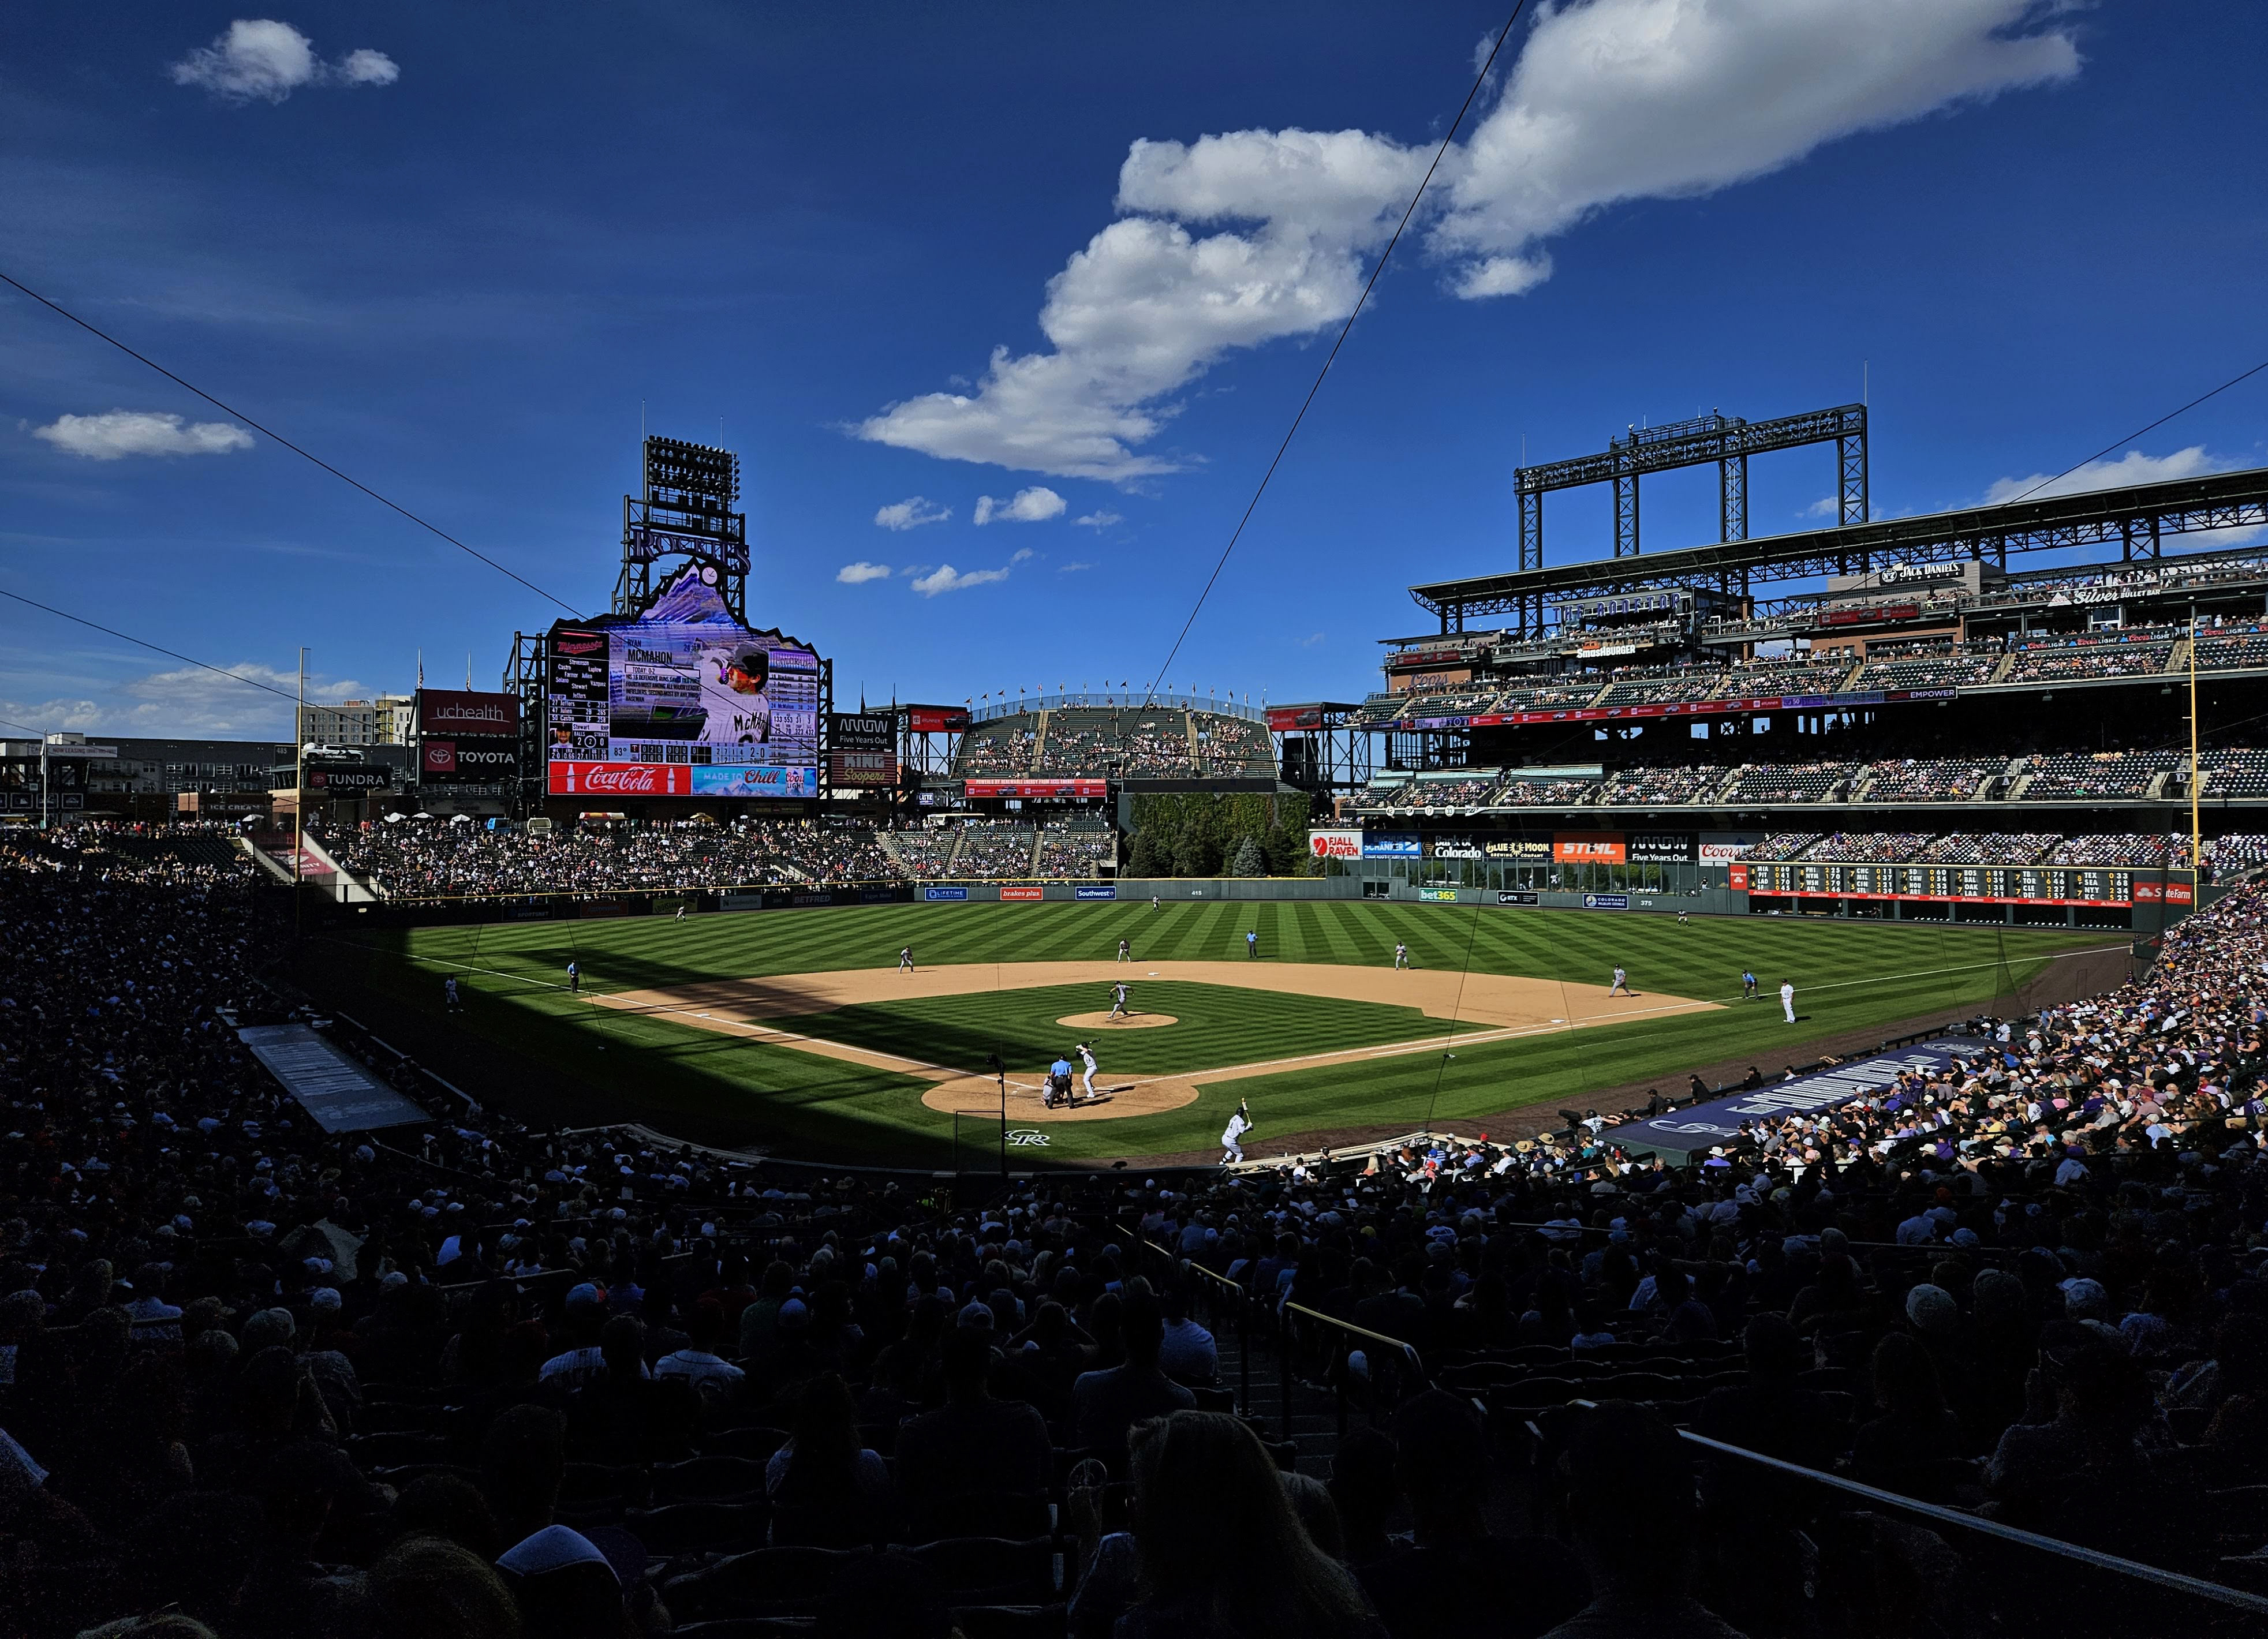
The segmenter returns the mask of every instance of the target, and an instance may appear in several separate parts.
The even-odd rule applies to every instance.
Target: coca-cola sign
[[[556,761],[549,765],[549,790],[555,795],[660,796],[691,795],[690,769],[687,765]]]

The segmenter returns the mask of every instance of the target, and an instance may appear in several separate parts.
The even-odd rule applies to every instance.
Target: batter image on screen
[[[809,767],[816,762],[819,660],[815,654],[775,632],[752,632],[733,619],[713,586],[690,572],[677,578],[638,619],[608,628],[608,721],[610,761],[655,761],[643,747],[687,744],[711,748],[696,763]]]
[[[732,743],[747,746],[767,744],[770,738],[772,715],[770,703],[764,692],[770,676],[770,653],[759,646],[733,644],[719,648],[703,648],[698,652],[703,716],[703,738],[714,743],[729,739]]]

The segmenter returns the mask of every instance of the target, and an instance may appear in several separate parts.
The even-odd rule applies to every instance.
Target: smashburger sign
[[[549,764],[549,791],[556,795],[665,796],[691,795],[690,768],[685,765],[556,761]]]

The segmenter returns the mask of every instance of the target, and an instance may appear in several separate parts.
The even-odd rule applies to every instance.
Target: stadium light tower
[[[622,562],[612,607],[616,614],[637,614],[652,601],[656,562],[679,558],[715,572],[715,585],[735,621],[746,625],[745,583],[749,565],[744,513],[737,509],[740,497],[740,461],[735,452],[652,435],[644,440],[642,494],[625,496]]]

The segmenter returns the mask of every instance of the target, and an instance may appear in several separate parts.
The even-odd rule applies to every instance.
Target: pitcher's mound
[[[1094,1102],[1049,1109],[1042,1103],[1043,1072],[1035,1071],[1020,1076],[1012,1072],[1007,1078],[1007,1114],[1011,1124],[1111,1120],[1146,1115],[1175,1109],[1196,1101],[1199,1089],[1184,1077],[1171,1077],[1128,1084],[1098,1077],[1098,1091],[1109,1096]],[[923,1103],[936,1111],[998,1118],[1000,1112],[1000,1084],[990,1077],[976,1075],[939,1083],[923,1094]]]
[[[1114,1018],[1105,1011],[1064,1016],[1055,1022],[1068,1027],[1099,1031],[1149,1028],[1170,1025],[1178,1022],[1175,1016],[1154,1013],[1136,1014]]]

